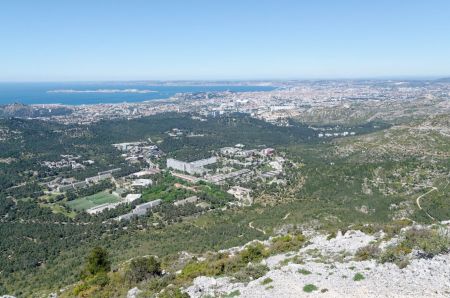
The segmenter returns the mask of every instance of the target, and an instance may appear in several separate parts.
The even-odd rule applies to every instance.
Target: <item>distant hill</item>
[[[40,107],[27,105],[19,103],[15,103],[11,104],[5,105],[0,105],[0,117],[11,117],[28,118],[45,117],[50,116],[67,115],[72,113],[72,110],[69,108],[61,106],[62,107],[42,108]]]
[[[436,82],[450,82],[450,77],[445,77],[447,78],[441,78],[436,80]]]

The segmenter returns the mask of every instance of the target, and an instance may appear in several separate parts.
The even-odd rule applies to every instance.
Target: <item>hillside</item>
[[[445,224],[426,226],[415,225],[404,219],[378,230],[376,226],[367,225],[357,230],[348,230],[343,233],[323,234],[313,230],[304,230],[300,233],[300,227],[289,226],[280,236],[272,237],[264,241],[252,241],[243,246],[202,254],[191,254],[183,251],[173,257],[160,259],[151,255],[130,260],[120,266],[116,271],[107,274],[108,284],[100,287],[96,279],[89,279],[63,289],[58,294],[62,297],[71,297],[75,295],[83,297],[235,297],[362,297],[418,297],[446,297],[448,293],[448,284],[450,255],[447,248],[450,243],[448,236],[449,226]],[[145,269],[136,265],[152,261],[152,269]]]
[[[356,231],[349,230],[343,236],[340,232],[335,238],[324,235],[311,235],[311,241],[299,250],[272,256],[260,261],[269,269],[265,274],[248,282],[243,282],[232,276],[222,277],[197,277],[185,291],[192,297],[222,296],[227,297],[354,297],[448,297],[448,279],[450,272],[447,264],[450,260],[450,254],[446,253],[436,256],[431,259],[429,255],[424,256],[422,251],[416,250],[408,253],[408,248],[402,248],[394,244],[400,242],[398,237],[390,239],[387,235],[381,231],[371,235]],[[391,263],[394,258],[402,258],[397,255],[402,249],[406,250],[406,255],[399,265]],[[407,237],[411,238],[413,233],[420,233],[424,230],[413,230],[406,230]],[[449,230],[447,226],[441,233]]]
[[[403,221],[426,225],[450,219],[448,196],[449,190],[448,115],[428,115],[385,126],[371,122],[338,129],[354,129],[359,134],[343,137],[317,138],[317,125],[297,124],[292,127],[279,127],[241,115],[236,115],[211,119],[206,122],[195,120],[189,115],[168,114],[129,121],[123,120],[104,121],[88,126],[72,125],[63,130],[61,124],[15,119],[2,121],[2,132],[10,137],[4,146],[17,152],[15,159],[2,163],[2,171],[19,173],[12,181],[25,181],[24,187],[10,189],[0,205],[2,245],[2,278],[0,284],[1,293],[9,293],[21,297],[43,297],[66,288],[62,296],[107,297],[123,297],[130,288],[137,287],[154,295],[175,281],[176,289],[180,288],[195,296],[196,287],[208,289],[208,285],[196,284],[192,275],[180,280],[176,272],[183,269],[186,259],[182,256],[195,256],[200,261],[209,252],[239,246],[254,240],[264,241],[288,232],[303,233],[306,239],[292,245],[304,247],[307,241],[313,242],[349,229],[372,234],[382,230],[394,237],[400,237]],[[111,220],[133,207],[126,206],[92,216],[78,210],[67,209],[69,197],[48,196],[46,187],[39,183],[47,178],[25,171],[30,162],[39,162],[58,157],[60,153],[78,154],[95,162],[90,171],[63,169],[50,173],[83,178],[91,173],[118,166],[124,167],[126,163],[112,146],[112,142],[137,141],[151,137],[170,157],[195,159],[209,156],[221,146],[229,146],[241,142],[248,146],[272,145],[285,161],[284,171],[274,181],[261,179],[242,181],[241,185],[252,189],[253,205],[244,207],[228,205],[224,194],[229,184],[217,186],[178,181],[167,172],[153,177],[157,187],[142,190],[145,198],[156,198],[162,195],[166,202],[159,208],[130,222],[116,222]],[[315,275],[284,277],[301,267],[285,264],[278,269],[276,264],[262,271],[273,281],[274,289],[265,290],[260,284],[261,280],[236,285],[225,282],[220,291],[229,293],[238,290],[244,296],[253,291],[282,295],[281,289],[285,287],[299,290],[290,283],[312,283],[320,289],[328,289],[328,294],[341,293],[336,279],[323,280]],[[128,260],[155,254],[169,275],[162,275],[162,279],[124,280]],[[109,255],[112,273],[107,273],[107,279],[94,281],[80,277],[86,257],[95,246],[104,247]],[[336,265],[348,278],[342,291],[353,290],[352,272],[344,268],[355,266],[360,271],[367,267],[374,268],[373,279],[390,281],[391,276],[383,273],[388,269],[399,274],[408,274],[424,258],[411,256],[411,264],[399,273],[390,265],[375,266],[373,261]],[[180,197],[193,195],[192,189],[203,191],[202,197],[214,203],[213,207],[202,211],[190,206],[174,208],[172,202]],[[307,271],[331,274],[330,268],[314,267],[310,260],[304,260]],[[363,271],[365,285],[369,295],[378,285]],[[185,129],[182,137],[172,137],[166,132],[175,127]],[[361,236],[363,240],[385,241],[382,235]],[[36,144],[56,141],[46,151]],[[36,193],[36,200],[22,199],[20,195]],[[320,250],[330,245],[324,240],[314,247]],[[244,269],[243,263],[237,263],[231,274]],[[280,251],[275,251],[266,256],[269,263]],[[443,262],[447,256],[434,257],[432,262]],[[25,150],[20,154],[15,147],[16,141]],[[188,136],[191,132],[204,135],[196,139]],[[81,286],[76,293],[72,291],[74,283]],[[44,166],[36,164],[35,169],[41,173]],[[267,166],[259,166],[257,171],[267,171]],[[79,197],[88,197],[93,194],[85,192]],[[98,188],[97,193],[105,192],[105,188]],[[288,251],[297,251],[288,244]],[[32,134],[38,128],[41,135]],[[161,121],[169,116],[171,122]],[[320,129],[334,129],[327,125]],[[316,239],[314,234],[323,235]]]

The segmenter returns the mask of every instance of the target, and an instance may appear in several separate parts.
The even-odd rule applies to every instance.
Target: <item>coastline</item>
[[[6,84],[0,84],[0,106],[2,106],[18,103],[28,105],[55,105],[74,106],[100,104],[119,104],[144,103],[153,102],[157,100],[167,100],[179,94],[197,94],[212,93],[235,92],[259,92],[276,90],[276,86],[231,85],[213,86],[208,85],[166,86],[132,85],[121,83],[115,85],[109,84],[80,84],[48,83],[20,83]]]

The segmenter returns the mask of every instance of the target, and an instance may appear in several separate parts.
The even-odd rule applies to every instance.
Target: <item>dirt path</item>
[[[417,196],[416,203],[419,209],[425,212],[425,213],[430,219],[435,220],[436,220],[435,218],[430,215],[427,211],[423,210],[423,209],[420,204],[420,199],[425,196],[434,191],[435,191],[439,190],[435,187],[431,187],[433,188],[427,192],[423,194],[418,197]]]
[[[258,231],[264,234],[265,236],[266,234],[266,232],[264,230],[257,228],[253,226],[253,221],[248,223],[250,224],[248,225],[249,227]]]

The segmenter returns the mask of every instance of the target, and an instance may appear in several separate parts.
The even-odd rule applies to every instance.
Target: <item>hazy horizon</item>
[[[387,78],[436,78],[449,76],[450,66],[450,16],[450,2],[444,0],[396,2],[384,0],[371,3],[352,0],[336,1],[241,1],[214,2],[201,0],[195,1],[142,1],[112,2],[103,0],[67,2],[46,0],[40,1],[17,0],[4,2],[0,14],[0,32],[4,46],[0,50],[1,82],[35,82],[167,80],[277,80]]]
[[[406,76],[408,75],[401,76],[401,75],[370,77],[371,76],[349,77],[320,77],[288,78],[242,78],[238,79],[232,78],[202,78],[192,79],[186,78],[164,79],[118,79],[110,80],[106,79],[86,80],[78,79],[80,80],[0,80],[0,84],[29,83],[31,84],[36,83],[134,83],[138,82],[161,83],[171,82],[169,83],[186,82],[201,82],[216,83],[225,82],[230,83],[234,82],[238,83],[243,82],[273,82],[296,81],[319,81],[323,80],[338,81],[352,80],[356,81],[361,80],[393,80],[397,81],[404,80],[417,81],[424,80],[437,80],[450,78],[450,73],[449,75],[423,76],[417,75]]]

